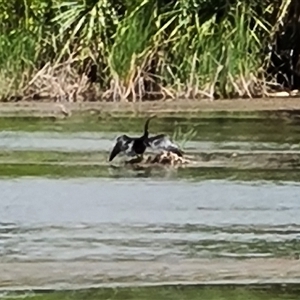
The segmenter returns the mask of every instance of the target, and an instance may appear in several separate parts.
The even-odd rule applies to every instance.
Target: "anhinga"
[[[150,120],[156,116],[152,116],[147,119],[144,128],[144,134],[140,137],[131,137],[124,135],[117,137],[116,142],[111,152],[109,157],[109,161],[111,161],[120,153],[122,153],[129,157],[142,156],[148,147],[152,148],[154,150],[160,150],[165,151],[172,152],[176,154],[182,158],[183,153],[177,145],[173,143],[167,135],[161,134],[151,137],[149,135],[148,128]]]

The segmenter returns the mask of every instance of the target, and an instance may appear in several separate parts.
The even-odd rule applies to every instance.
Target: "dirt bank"
[[[146,113],[167,114],[180,113],[223,112],[267,112],[286,111],[291,112],[300,110],[300,98],[278,98],[274,99],[258,99],[246,100],[242,99],[232,100],[219,100],[211,101],[207,100],[195,101],[189,100],[159,101],[149,101],[132,103],[126,102],[117,103],[113,102],[92,102],[70,103],[63,103],[63,104],[51,102],[30,102],[0,103],[0,116],[14,115],[18,114],[25,115],[40,115],[63,114],[67,115],[76,112],[80,112],[92,110],[101,113],[107,113],[111,114],[118,113],[132,113],[141,114]]]

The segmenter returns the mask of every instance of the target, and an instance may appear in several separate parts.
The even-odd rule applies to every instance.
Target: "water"
[[[171,300],[194,299],[223,300],[227,299],[242,300],[260,300],[264,299],[271,300],[295,300],[299,298],[299,291],[297,287],[293,287],[293,290],[288,290],[284,287],[278,286],[268,286],[263,288],[259,286],[247,287],[235,287],[231,286],[215,287],[204,287],[190,286],[186,287],[180,286],[166,286],[164,287],[158,287],[120,288],[88,289],[77,291],[58,291],[51,293],[38,291],[24,294],[18,293],[9,293],[4,295],[6,299],[14,299],[22,297],[30,299],[47,299],[51,300],[62,299],[92,299],[113,299],[117,300],[130,299],[136,300],[147,299]]]
[[[31,179],[0,180],[0,189],[6,197],[0,202],[0,233],[1,245],[0,256],[2,262],[13,261],[67,261],[90,260],[105,261],[128,260],[144,260],[161,261],[172,258],[174,259],[224,257],[267,257],[288,256],[300,250],[300,246],[296,242],[300,235],[300,224],[299,220],[300,208],[299,197],[300,185],[277,186],[272,184],[252,185],[212,181],[196,183],[184,182],[159,182],[151,180],[127,180],[113,181],[89,179],[63,180]]]
[[[67,125],[60,120],[55,123],[39,123],[37,127],[23,126],[19,130],[7,121],[3,123],[0,135],[0,270],[0,286],[4,289],[29,288],[75,288],[114,284],[125,284],[175,282],[223,282],[227,280],[248,282],[252,280],[289,281],[300,278],[299,253],[300,221],[299,148],[297,123],[287,122],[279,132],[278,122],[262,120],[250,125],[245,121],[198,121],[202,131],[193,141],[188,141],[185,146],[186,152],[195,154],[202,164],[196,167],[175,170],[170,168],[126,168],[117,161],[117,166],[111,166],[106,162],[108,153],[116,136],[116,125],[111,125],[111,132],[102,132],[100,128],[89,132],[86,124],[80,131],[78,121],[68,132],[60,129]],[[167,122],[166,129],[173,127]],[[220,127],[224,134],[220,137]],[[285,134],[290,129],[291,135]]]
[[[299,298],[299,290],[297,287],[287,290],[286,287],[278,286],[271,286],[263,287],[259,286],[243,287],[225,286],[221,287],[177,286],[165,286],[161,287],[150,287],[128,288],[114,288],[92,289],[87,289],[76,291],[58,291],[50,293],[41,291],[22,293],[5,293],[3,296],[7,299],[15,299],[21,297],[27,299],[47,299],[52,300],[61,299],[92,299],[113,299],[117,300],[130,299],[136,300],[147,299],[171,300],[194,299],[223,300],[227,299],[242,300],[260,300],[264,299],[271,300],[295,300]]]
[[[107,133],[103,132],[93,133],[89,132],[71,133],[38,132],[14,131],[2,131],[0,134],[0,149],[11,150],[15,151],[20,150],[35,151],[33,150],[44,151],[67,151],[71,152],[86,151],[104,151],[106,152],[111,149],[116,137],[122,134],[121,132],[113,132]],[[195,152],[200,151],[209,151],[225,149],[251,151],[251,150],[278,151],[286,151],[290,150],[295,151],[300,151],[300,144],[287,142],[283,143],[276,142],[246,141],[187,141],[184,146],[185,150]],[[135,136],[138,133],[131,133]]]

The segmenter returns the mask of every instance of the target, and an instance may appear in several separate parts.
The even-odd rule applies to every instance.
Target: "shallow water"
[[[300,117],[294,118],[280,117],[264,115],[259,117],[251,116],[231,117],[227,115],[222,117],[189,117],[188,115],[180,117],[160,117],[152,120],[150,124],[150,132],[164,132],[173,136],[174,131],[181,129],[184,134],[192,128],[196,133],[193,139],[199,141],[211,141],[215,142],[234,141],[246,141],[285,143],[298,144],[300,141]],[[0,117],[0,130],[9,132],[12,131],[17,132],[22,131],[31,132],[72,133],[79,134],[87,132],[92,133],[97,135],[100,132],[110,133],[117,132],[138,134],[142,132],[145,120],[145,117],[139,118],[128,118],[128,116],[104,117],[90,115],[84,116],[73,116],[67,119],[18,117],[14,118],[8,117]]]
[[[112,132],[108,133],[102,132],[95,133],[87,132],[74,133],[44,132],[8,131],[2,131],[0,134],[0,149],[11,150],[23,150],[32,151],[36,150],[43,151],[68,151],[72,152],[85,151],[109,151],[112,147],[116,137],[123,133],[119,132]],[[238,150],[245,150],[249,151],[254,150],[289,150],[300,151],[300,143],[280,142],[241,141],[237,140],[238,141],[188,141],[183,144],[186,151],[191,151],[195,152],[200,151],[209,151],[221,149]],[[130,133],[130,135],[136,136],[138,133]]]
[[[143,169],[126,168],[121,165],[109,166],[106,160],[122,120],[111,120],[109,127],[102,119],[99,128],[96,121],[85,123],[81,120],[73,121],[40,121],[27,124],[24,120],[16,124],[10,119],[1,120],[0,145],[0,268],[5,266],[6,270],[0,277],[0,287],[47,286],[43,264],[49,262],[55,266],[48,280],[52,288],[65,287],[68,277],[74,288],[95,283],[89,276],[92,272],[87,263],[112,263],[109,270],[116,273],[120,262],[131,262],[130,268],[118,271],[118,278],[126,278],[132,269],[134,281],[151,282],[150,278],[141,276],[139,263],[149,264],[147,270],[153,263],[174,265],[187,260],[220,260],[235,262],[250,259],[287,259],[298,257],[300,250],[300,206],[299,131],[297,122],[282,120],[198,120],[195,126],[197,134],[193,141],[188,141],[185,146],[186,151],[201,156],[203,166],[195,168],[165,169],[153,168]],[[155,127],[170,132],[175,120],[160,120]],[[122,126],[137,134],[141,120]],[[68,273],[74,267],[80,275],[74,282]],[[186,264],[186,274],[191,281],[196,277]],[[170,268],[168,277],[185,276]],[[283,279],[283,275],[278,270],[269,279]],[[28,269],[27,277],[23,273],[22,266],[25,262]],[[219,266],[212,266],[211,270],[219,275]],[[186,127],[197,121],[183,120]],[[65,268],[59,271],[59,263],[68,263]],[[157,274],[156,283],[161,279]],[[243,153],[236,158],[235,153]]]

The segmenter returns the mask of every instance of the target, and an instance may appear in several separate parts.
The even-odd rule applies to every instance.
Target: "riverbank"
[[[300,98],[270,98],[266,99],[258,99],[214,100],[215,101],[206,100],[197,101],[189,100],[155,101],[133,102],[81,102],[77,103],[41,102],[28,101],[20,102],[1,103],[0,108],[0,116],[10,116],[14,115],[31,116],[47,116],[51,115],[60,116],[69,116],[73,113],[80,113],[89,111],[94,113],[115,115],[124,114],[130,114],[141,115],[153,113],[160,115],[189,114],[205,114],[209,115],[214,113],[221,114],[241,113],[244,114],[266,113],[268,112],[273,113],[280,112],[292,114],[300,110]]]

